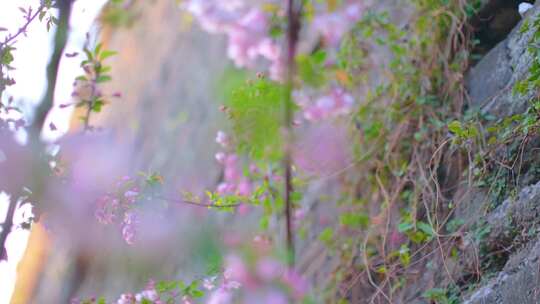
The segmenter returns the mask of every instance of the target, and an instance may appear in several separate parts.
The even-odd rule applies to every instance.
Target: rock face
[[[518,185],[519,189],[516,197],[509,197],[493,210],[489,211],[490,200],[483,189],[467,189],[471,194],[466,197],[456,216],[466,220],[466,226],[471,227],[483,221],[488,228],[479,243],[487,252],[480,260],[493,253],[499,260],[499,265],[490,278],[479,283],[464,299],[463,303],[472,304],[512,304],[516,303],[525,304],[540,303],[540,238],[537,234],[540,230],[540,185],[537,178],[524,178],[524,182]],[[519,81],[527,77],[533,58],[527,50],[529,41],[534,33],[533,29],[522,31],[522,24],[526,21],[521,21],[510,33],[507,38],[494,47],[467,75],[466,82],[470,100],[470,106],[500,118],[525,112],[533,95],[521,96],[512,92],[513,86]],[[540,5],[536,4],[524,17],[531,23],[540,16]],[[453,269],[458,273],[467,267],[463,260],[468,258],[473,259],[471,254],[465,253],[461,259],[462,263]],[[473,238],[474,233],[471,228],[465,235],[465,244]]]
[[[540,296],[540,238],[536,237],[539,230],[540,212],[540,183],[525,188],[520,193],[516,201],[508,199],[488,216],[488,224],[491,228],[488,238],[491,242],[495,242],[499,245],[510,238],[512,241],[521,237],[524,244],[522,248],[512,253],[502,270],[492,279],[471,294],[464,303],[469,304],[483,304],[538,303]],[[510,248],[512,242],[506,242]],[[519,230],[518,235],[513,231]]]
[[[512,93],[512,89],[515,83],[525,77],[529,68],[532,63],[532,57],[527,51],[528,43],[533,33],[531,30],[524,33],[520,32],[522,21],[510,32],[508,37],[501,42],[488,52],[477,65],[472,68],[466,78],[466,85],[469,96],[470,106],[492,114],[498,117],[505,117],[514,114],[523,112],[526,108],[527,103],[533,96],[517,96]],[[527,18],[532,20],[538,13],[538,9],[536,5],[534,8],[527,12]]]

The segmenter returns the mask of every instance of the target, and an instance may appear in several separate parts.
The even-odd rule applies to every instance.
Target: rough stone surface
[[[512,75],[512,71],[509,65],[508,48],[508,41],[504,40],[493,49],[474,67],[470,71],[467,78],[467,83],[468,93],[472,106],[476,107],[480,107],[484,105],[496,96],[502,90],[507,87]],[[491,71],[488,73],[485,71]]]
[[[488,202],[487,197],[476,190],[467,202],[472,205],[461,209],[457,213],[472,220],[485,220],[490,231],[482,243],[490,249],[499,251],[508,256],[502,270],[466,297],[465,304],[485,304],[490,303],[505,304],[522,303],[540,303],[540,239],[537,235],[539,228],[540,200],[540,182],[523,188],[516,198],[508,198],[499,206],[486,214]],[[532,57],[526,49],[533,33],[532,29],[521,32],[522,21],[512,31],[507,38],[490,51],[470,72],[466,79],[470,100],[470,105],[501,118],[518,113],[523,113],[533,95],[520,96],[511,91],[515,83],[527,77],[529,68],[532,63]],[[540,8],[537,4],[525,16],[531,21],[540,15]],[[536,180],[525,177],[524,185]]]
[[[471,304],[485,304],[489,303],[506,304],[516,303],[531,304],[540,302],[540,239],[537,234],[539,230],[540,183],[521,189],[517,199],[508,199],[487,216],[487,225],[491,228],[488,237],[483,241],[489,246],[506,247],[506,250],[513,252],[509,257],[502,270],[494,277],[467,297],[464,303]]]
[[[487,241],[498,244],[498,246],[507,246],[511,244],[505,244],[512,241],[519,237],[526,237],[530,234],[530,230],[536,228],[540,221],[540,182],[538,184],[526,187],[520,191],[517,199],[510,198],[506,200],[492,212],[487,216],[487,223],[490,228],[490,233]]]
[[[466,304],[512,304],[516,303],[525,304],[537,304],[540,299],[540,238],[538,238],[533,246],[528,246],[519,252],[514,254],[502,271],[494,278],[470,295],[463,303]]]
[[[462,185],[455,195],[456,203],[455,217],[464,221],[464,227],[460,235],[460,253],[457,263],[450,262],[444,265],[439,255],[430,256],[428,263],[417,268],[420,275],[409,278],[402,298],[395,303],[417,303],[428,304],[427,300],[422,298],[422,292],[431,288],[450,284],[449,276],[444,273],[447,269],[454,281],[464,280],[464,287],[472,288],[472,291],[461,295],[465,304],[527,304],[540,303],[540,238],[538,234],[540,230],[540,183],[534,173],[524,173],[516,183],[518,195],[509,197],[493,209],[493,203],[487,190],[470,185]],[[533,31],[521,31],[523,19],[515,27],[506,38],[489,51],[469,72],[465,77],[469,106],[501,118],[524,112],[533,96],[529,95],[521,96],[512,92],[513,86],[519,81],[527,77],[529,68],[533,59],[527,50]],[[467,283],[466,275],[474,274],[479,268],[481,263],[494,255],[500,264],[483,275],[484,280],[475,284],[473,280]],[[540,4],[536,4],[526,15],[531,22],[540,15]],[[539,145],[534,139],[525,150],[532,151]],[[479,237],[477,229],[489,228],[483,237]],[[535,153],[531,152],[533,158]]]
[[[499,117],[503,117],[514,114],[523,112],[526,108],[527,102],[531,99],[532,95],[522,96],[512,93],[512,88],[516,82],[526,77],[528,73],[528,69],[532,62],[532,57],[527,51],[528,43],[533,33],[532,28],[523,33],[520,31],[523,21],[521,21],[511,32],[508,37],[501,42],[495,47],[475,66],[471,69],[466,78],[466,86],[469,96],[469,105],[474,108],[479,108],[483,111]],[[540,12],[538,4],[527,13],[526,19],[533,20]]]

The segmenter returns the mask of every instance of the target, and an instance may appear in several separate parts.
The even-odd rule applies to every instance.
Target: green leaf
[[[103,45],[102,43],[98,43],[95,48],[94,50],[94,54],[96,58],[99,58],[99,56],[101,49]]]
[[[448,127],[449,131],[457,135],[463,134],[462,133],[462,126],[460,122],[458,121],[452,121],[452,122],[448,124]]]
[[[160,292],[158,293],[163,293],[173,291],[178,288],[179,284],[175,281],[161,281],[156,284],[156,291]]]
[[[195,289],[190,292],[190,296],[194,298],[200,298],[204,296],[204,292],[200,291],[202,290]]]
[[[334,232],[332,228],[328,227],[321,232],[318,239],[327,244],[331,243],[334,237]]]
[[[465,223],[463,219],[457,218],[450,220],[446,225],[446,227],[447,231],[451,233],[456,231]]]
[[[280,160],[282,152],[281,124],[282,114],[282,103],[284,92],[284,88],[282,85],[263,78],[252,81],[244,81],[238,86],[234,87],[226,99],[226,103],[233,126],[233,130],[237,141],[239,150],[248,154],[255,160],[265,159],[266,160]]]
[[[405,267],[409,265],[411,260],[410,253],[410,249],[406,246],[408,245],[403,244],[400,248],[399,253],[400,262],[401,262],[404,267],[405,265]]]
[[[2,51],[0,59],[0,63],[6,65],[8,65],[12,63],[14,59],[12,52],[13,48],[11,47],[5,47]]]
[[[108,75],[102,75],[100,76],[96,79],[97,84],[98,83],[100,83],[107,82],[112,80],[112,77]]]
[[[403,222],[399,224],[397,228],[398,228],[398,231],[402,233],[411,230],[414,226],[412,223],[408,222]]]
[[[322,50],[323,49],[319,50],[312,55],[313,61],[317,64],[324,64],[325,60],[327,56],[327,55],[326,51]]]
[[[433,237],[435,234],[435,232],[432,227],[428,224],[424,222],[417,222],[417,228],[419,229],[426,234],[431,237]]]
[[[104,50],[99,57],[100,60],[103,61],[108,58],[112,56],[118,55],[117,54],[117,52],[109,50]]]
[[[100,71],[100,73],[106,73],[110,72],[112,68],[109,66],[101,66]]]
[[[323,64],[326,56],[325,52],[320,51],[310,56],[304,55],[300,55],[297,57],[298,73],[301,79],[308,84],[315,87],[320,87],[326,82],[325,71]]]
[[[446,290],[441,288],[433,288],[426,291],[421,296],[429,300],[436,301],[439,303],[446,303],[447,301]]]
[[[291,193],[291,199],[293,202],[297,202],[301,200],[303,196],[302,192],[298,191],[295,191]]]
[[[90,109],[94,112],[101,112],[102,108],[104,104],[104,102],[100,100],[96,100],[92,105],[92,109]]]
[[[366,214],[356,213],[345,213],[340,216],[340,224],[346,226],[353,228],[366,227],[368,226],[369,222],[369,218]]]
[[[85,47],[84,49],[83,47],[83,52],[86,54],[88,62],[92,61],[93,59],[94,58],[92,53]]]
[[[267,230],[269,226],[269,218],[268,216],[264,216],[260,218],[259,222],[259,226],[261,230]]]

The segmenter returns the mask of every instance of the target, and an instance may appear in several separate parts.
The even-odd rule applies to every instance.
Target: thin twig
[[[8,210],[4,221],[2,224],[2,230],[0,234],[0,261],[7,260],[7,249],[5,245],[8,236],[11,232],[13,225],[13,219],[14,215],[17,205],[18,201],[14,198],[10,198],[9,203]]]
[[[33,15],[29,15],[30,10],[25,17],[25,23],[18,30],[15,34],[8,34],[5,38],[3,42],[0,42],[0,54],[2,53],[3,49],[11,43],[14,43],[16,38],[27,31],[28,26],[32,23],[39,14],[45,9],[45,5],[40,5]],[[3,93],[5,89],[4,77],[4,73],[2,69],[2,65],[0,63],[0,100],[1,100]]]
[[[18,30],[14,35],[8,35],[4,41],[0,43],[0,48],[1,48],[10,43],[14,42],[16,38],[22,34],[27,32],[28,27],[35,19],[45,8],[45,5],[40,5],[33,15],[29,16],[29,18],[27,14],[25,24],[21,27]]]

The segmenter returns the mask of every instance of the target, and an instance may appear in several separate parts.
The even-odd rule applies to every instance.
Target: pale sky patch
[[[16,43],[15,59],[11,66],[17,68],[11,74],[17,83],[6,90],[4,97],[13,96],[15,100],[21,102],[23,109],[30,109],[42,99],[46,85],[46,68],[51,52],[51,43],[54,30],[47,32],[46,25],[37,20],[29,26],[27,36],[21,36]],[[46,126],[52,121],[59,130],[53,131],[45,127],[44,134],[46,138],[52,140],[58,138],[67,132],[73,108],[58,109],[58,105],[71,102],[72,84],[76,76],[81,75],[80,62],[82,57],[80,56],[74,58],[62,57],[58,81],[55,93],[55,107],[50,113]],[[93,33],[94,38],[97,31],[94,21],[107,0],[77,0],[74,5],[70,23],[71,29],[70,38],[66,47],[66,53],[77,53],[81,54],[87,32]],[[16,267],[25,250],[29,232],[21,229],[15,229],[8,238],[7,245],[9,261],[0,263],[0,304],[9,303],[16,278]],[[10,33],[16,32],[19,27],[24,23],[23,15],[18,8],[31,6],[35,9],[39,4],[40,0],[0,0],[0,26],[8,29]],[[5,218],[9,196],[4,193],[0,193],[0,223]],[[29,206],[22,206],[15,214],[15,223],[20,224],[23,220],[23,214],[29,215]],[[6,32],[0,32],[0,38],[2,41]]]

